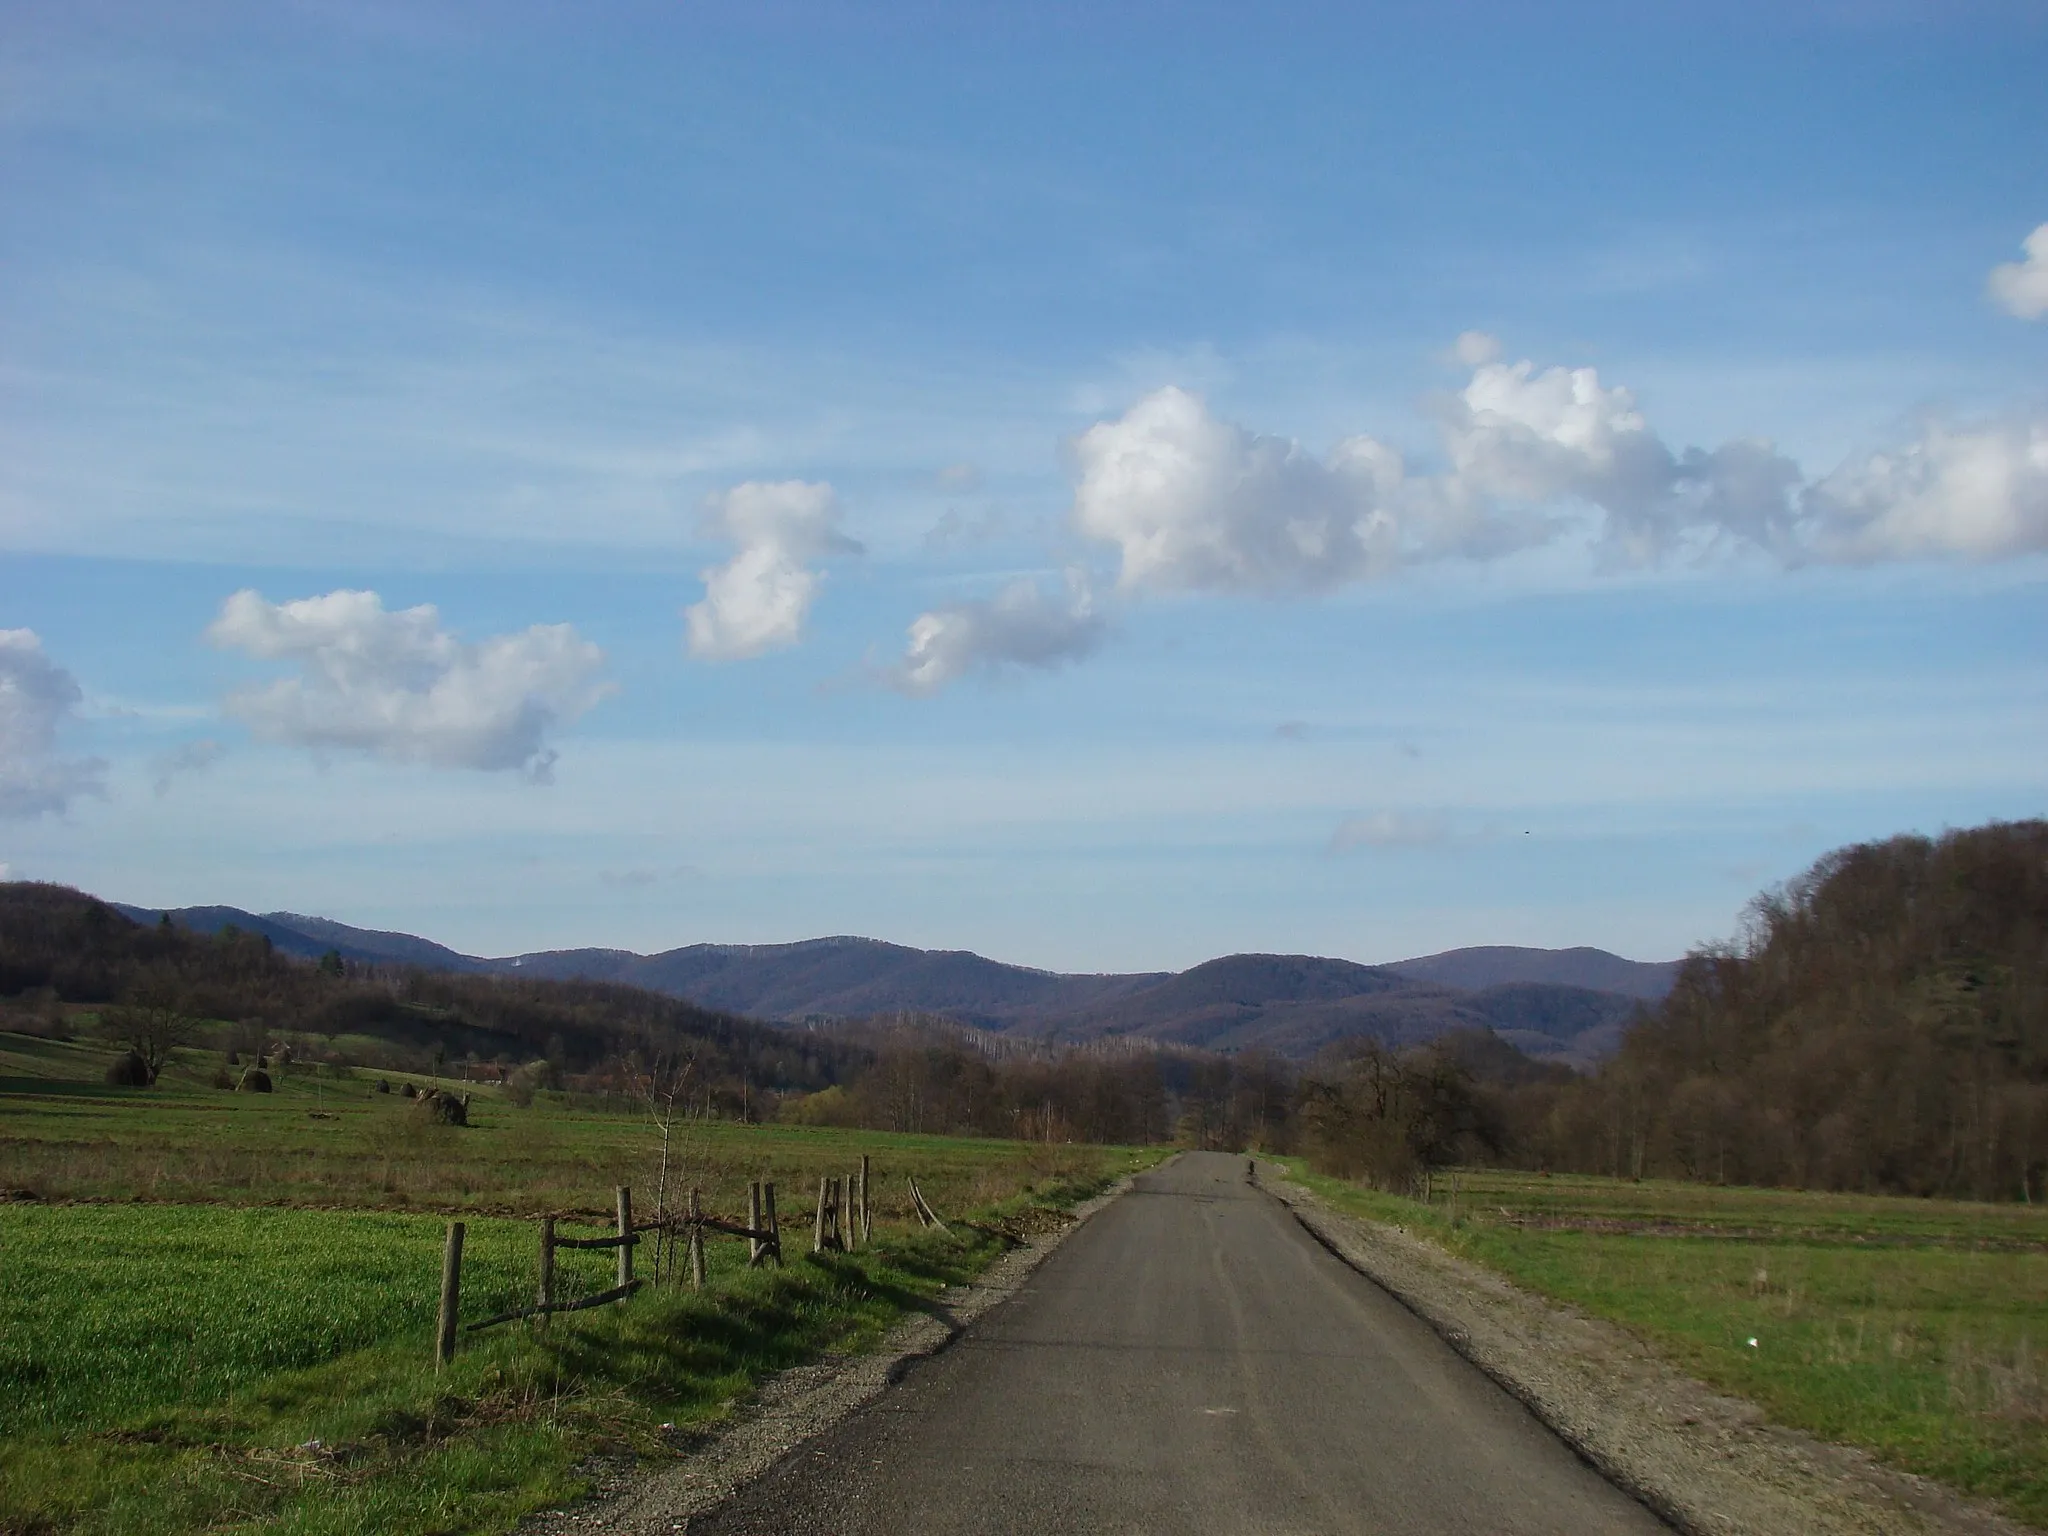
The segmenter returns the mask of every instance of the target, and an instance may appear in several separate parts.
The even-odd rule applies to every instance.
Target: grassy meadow
[[[98,1081],[115,1055],[103,1046],[0,1033],[0,1191],[24,1191],[46,1200],[273,1203],[524,1216],[578,1213],[609,1220],[616,1184],[633,1186],[637,1209],[648,1213],[661,1176],[660,1138],[650,1117],[622,1097],[609,1108],[544,1092],[520,1109],[495,1086],[439,1080],[473,1095],[469,1127],[430,1125],[396,1089],[431,1082],[426,1075],[358,1069],[273,1071],[274,1093],[244,1095],[208,1086],[222,1058],[211,1051],[182,1051],[152,1089],[110,1088]],[[668,1182],[672,1189],[701,1188],[708,1209],[742,1215],[749,1181],[774,1180],[782,1213],[803,1208],[820,1175],[841,1173],[864,1151],[874,1157],[875,1197],[882,1217],[909,1219],[908,1173],[940,1211],[977,1209],[1007,1197],[1027,1181],[1097,1157],[1092,1148],[1033,1148],[1010,1142],[696,1120],[678,1115],[671,1132]]]
[[[672,1455],[716,1422],[765,1373],[874,1340],[898,1315],[995,1258],[1036,1209],[1063,1207],[1156,1155],[1125,1150],[677,1121],[670,1143],[670,1191],[699,1187],[710,1211],[740,1215],[750,1178],[777,1182],[789,1265],[749,1271],[742,1242],[711,1240],[707,1290],[651,1286],[627,1304],[469,1335],[447,1375],[434,1374],[430,1348],[446,1217],[467,1220],[462,1316],[475,1321],[532,1296],[538,1213],[608,1224],[614,1184],[629,1183],[644,1220],[660,1173],[660,1139],[647,1115],[542,1096],[524,1109],[480,1088],[466,1128],[429,1125],[400,1094],[375,1092],[376,1073],[283,1072],[270,1095],[210,1088],[218,1056],[193,1052],[148,1091],[97,1084],[110,1054],[93,1046],[0,1034],[0,1216],[0,1255],[11,1311],[0,1345],[0,1532],[157,1533],[246,1528],[328,1533],[493,1531],[579,1492],[592,1454]],[[808,1256],[808,1216],[819,1176],[847,1172],[865,1152],[873,1162],[877,1242],[851,1255]],[[560,1252],[557,1294],[589,1294],[610,1284],[611,1252]],[[911,1224],[906,1174],[955,1226],[950,1237]]]
[[[2048,1208],[1471,1170],[1436,1176],[1428,1203],[1296,1172],[1343,1209],[1413,1230],[1534,1290],[1620,1324],[1697,1377],[1758,1402],[1779,1422],[1871,1450],[1890,1463],[1997,1502],[2025,1523],[2048,1529]]]

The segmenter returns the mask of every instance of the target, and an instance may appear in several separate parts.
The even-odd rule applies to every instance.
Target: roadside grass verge
[[[1020,1178],[951,1235],[877,1226],[875,1245],[849,1256],[801,1257],[795,1229],[785,1270],[748,1270],[738,1242],[709,1243],[712,1272],[705,1292],[652,1286],[624,1305],[467,1335],[446,1374],[432,1372],[430,1338],[441,1226],[437,1220],[366,1213],[165,1206],[0,1207],[0,1233],[15,1303],[0,1379],[14,1413],[0,1439],[0,1531],[136,1536],[250,1528],[315,1534],[501,1531],[525,1514],[577,1496],[592,1455],[671,1456],[710,1429],[764,1375],[830,1351],[870,1346],[900,1314],[977,1272],[1009,1245],[1002,1228],[1089,1194],[1148,1155],[1099,1151],[1043,1179]],[[530,1224],[484,1221],[473,1228],[465,1258],[465,1318],[486,1315],[530,1290],[533,1234]],[[602,1289],[608,1254],[563,1254],[592,1272],[561,1275],[566,1288]]]
[[[1437,1177],[1429,1204],[1312,1174],[1295,1161],[1292,1175],[1342,1210],[1409,1229],[1530,1289],[1621,1325],[1696,1377],[1759,1403],[1776,1422],[1870,1450],[1889,1463],[1996,1502],[2028,1524],[2048,1529],[2048,1209],[1468,1170]]]

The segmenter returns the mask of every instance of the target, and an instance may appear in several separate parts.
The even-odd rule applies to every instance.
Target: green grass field
[[[493,1087],[475,1087],[469,1128],[426,1125],[400,1093],[375,1093],[380,1076],[398,1087],[408,1076],[360,1069],[342,1077],[301,1069],[276,1074],[273,1094],[239,1094],[206,1086],[220,1058],[211,1052],[185,1052],[154,1089],[113,1089],[97,1082],[114,1055],[104,1047],[0,1033],[0,1191],[25,1191],[44,1199],[267,1202],[504,1215],[578,1212],[605,1219],[616,1184],[630,1185],[644,1210],[661,1179],[659,1137],[645,1113],[573,1106],[560,1095],[541,1094],[527,1109],[511,1104]],[[1026,1178],[1051,1176],[1092,1151],[989,1141],[678,1119],[671,1138],[669,1187],[699,1187],[711,1209],[739,1214],[751,1179],[774,1179],[785,1205],[865,1151],[878,1158],[874,1179],[879,1209],[890,1219],[911,1215],[905,1178],[911,1172],[940,1211],[979,1208],[1006,1197]]]
[[[1414,1229],[1534,1290],[1623,1325],[1691,1373],[1759,1403],[1780,1422],[1869,1449],[1894,1464],[2001,1503],[2014,1517],[2048,1529],[2048,1209],[1468,1170],[1436,1177],[1429,1205],[1315,1177],[1307,1180],[1346,1209]]]
[[[711,1241],[709,1288],[650,1287],[627,1304],[469,1336],[445,1377],[432,1371],[431,1337],[446,1216],[467,1220],[463,1317],[473,1321],[531,1297],[540,1212],[608,1220],[614,1184],[632,1185],[639,1215],[651,1213],[660,1141],[648,1117],[543,1099],[526,1109],[479,1091],[468,1128],[426,1125],[402,1096],[374,1093],[374,1076],[281,1075],[275,1094],[234,1094],[205,1086],[216,1058],[187,1058],[150,1091],[101,1088],[105,1050],[0,1034],[0,1190],[0,1257],[10,1309],[0,1340],[0,1532],[156,1533],[242,1528],[329,1533],[495,1531],[578,1492],[592,1452],[673,1455],[766,1373],[869,1341],[944,1284],[965,1279],[1005,1249],[1009,1218],[1069,1203],[1157,1152],[680,1121],[670,1142],[670,1191],[698,1187],[711,1211],[741,1215],[749,1179],[776,1181],[790,1264],[752,1272],[741,1241]],[[869,1155],[878,1210],[875,1246],[849,1256],[809,1257],[808,1216],[819,1176],[847,1172]],[[589,1294],[610,1284],[610,1252],[560,1253],[559,1295]],[[957,1225],[950,1238],[911,1225],[906,1175]]]
[[[115,1423],[158,1408],[229,1402],[240,1388],[282,1370],[309,1367],[394,1338],[425,1338],[435,1317],[445,1224],[437,1218],[398,1214],[217,1206],[16,1204],[0,1208],[0,1254],[4,1254],[10,1320],[0,1340],[0,1437],[34,1427]],[[463,1268],[464,1313],[472,1318],[492,1315],[532,1299],[536,1254],[533,1224],[506,1220],[469,1222]],[[610,1253],[564,1250],[557,1290],[566,1298],[611,1285]],[[711,1250],[725,1267],[738,1265],[740,1244],[717,1244]],[[564,1234],[593,1234],[595,1229],[563,1227]]]

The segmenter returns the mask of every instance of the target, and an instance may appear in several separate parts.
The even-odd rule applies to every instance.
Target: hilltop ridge
[[[1361,1034],[1406,1044],[1460,1029],[1490,1029],[1525,1053],[1585,1067],[1610,1052],[1636,1006],[1668,992],[1678,964],[1635,962],[1589,946],[1558,950],[1487,945],[1376,965],[1319,956],[1246,954],[1218,957],[1180,972],[1071,974],[1006,963],[962,950],[926,950],[858,936],[837,935],[779,944],[696,943],[652,954],[592,947],[493,957],[471,956],[422,937],[283,911],[260,914],[216,905],[169,909],[174,924],[211,934],[231,925],[265,937],[286,953],[315,958],[331,949],[350,962],[415,966],[438,971],[616,983],[658,992],[706,1008],[777,1022],[809,1024],[908,1013],[945,1018],[980,1029],[1061,1042],[1129,1035],[1220,1051],[1264,1050],[1303,1060],[1333,1041]],[[116,903],[117,910],[140,921],[157,921],[162,910]]]

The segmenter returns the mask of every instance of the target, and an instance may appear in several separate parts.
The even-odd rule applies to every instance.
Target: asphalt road
[[[690,1536],[760,1533],[964,1533],[1359,1533],[1601,1536],[1668,1529],[1582,1463],[1528,1413],[1390,1297],[1327,1253],[1276,1201],[1247,1185],[1243,1157],[1193,1153],[1144,1178],[1059,1247],[1014,1299],[987,1314],[953,1346],[717,1509],[688,1523]]]

